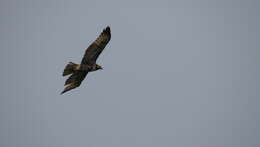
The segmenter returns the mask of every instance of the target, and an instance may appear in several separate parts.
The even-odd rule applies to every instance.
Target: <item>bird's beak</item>
[[[102,69],[104,68],[100,67],[101,70],[104,70]]]

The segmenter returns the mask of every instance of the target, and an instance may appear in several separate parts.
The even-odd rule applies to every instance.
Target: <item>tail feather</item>
[[[75,67],[78,65],[72,62],[69,62],[66,66],[63,72],[63,76],[66,76],[73,73],[75,68]]]

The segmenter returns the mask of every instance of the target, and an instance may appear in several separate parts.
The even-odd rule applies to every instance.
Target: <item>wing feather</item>
[[[108,43],[110,41],[111,37],[110,27],[106,27],[103,31],[91,45],[86,49],[85,53],[81,62],[81,64],[86,64],[91,65],[95,64],[97,59]]]
[[[68,91],[78,87],[80,86],[82,82],[85,78],[88,72],[82,71],[78,71],[74,73],[66,80],[65,85],[69,85],[60,93],[62,94]]]

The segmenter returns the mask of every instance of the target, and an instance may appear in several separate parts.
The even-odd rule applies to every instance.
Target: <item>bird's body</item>
[[[79,87],[81,83],[85,78],[89,71],[90,72],[96,71],[103,68],[100,65],[96,64],[96,61],[99,56],[104,49],[108,42],[110,41],[111,37],[110,27],[106,27],[103,31],[93,43],[86,49],[85,53],[81,62],[81,64],[76,64],[72,62],[69,62],[66,66],[64,70],[63,75],[64,76],[70,75],[68,79],[65,82],[65,86],[68,85],[61,93],[62,94],[66,92],[75,88]]]

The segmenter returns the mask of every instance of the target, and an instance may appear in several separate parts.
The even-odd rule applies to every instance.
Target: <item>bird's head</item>
[[[102,66],[98,65],[96,65],[96,69],[99,70],[99,69],[103,70]]]

